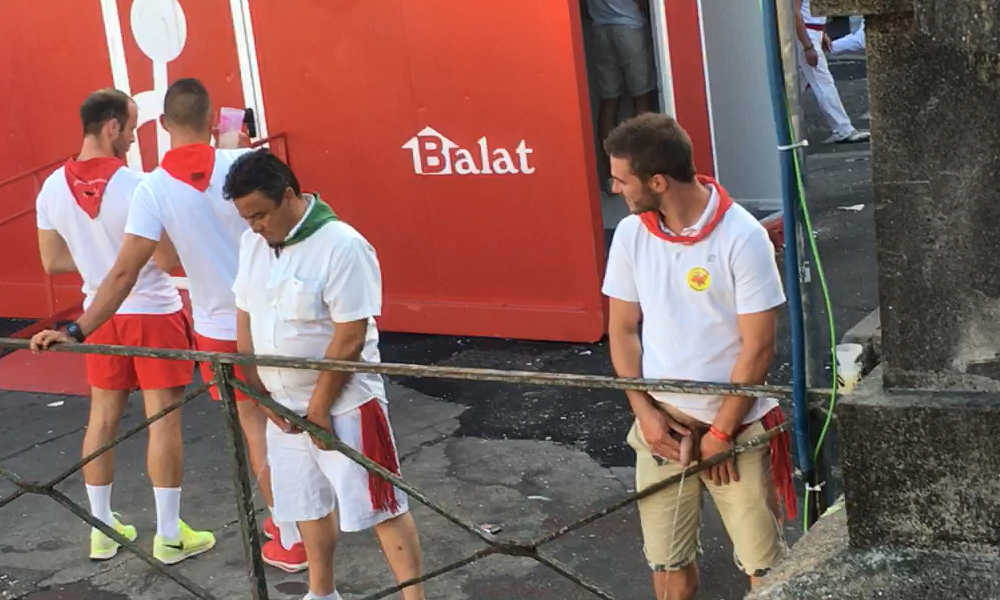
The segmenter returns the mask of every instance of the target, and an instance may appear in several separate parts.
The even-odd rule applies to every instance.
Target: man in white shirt
[[[145,177],[134,192],[122,245],[115,263],[97,289],[93,302],[76,323],[71,325],[88,334],[106,321],[129,294],[142,268],[148,261],[165,231],[169,235],[189,280],[194,322],[195,344],[198,350],[236,352],[236,309],[231,288],[237,269],[239,238],[247,228],[232,204],[221,197],[224,179],[233,161],[246,150],[215,149],[208,145],[211,135],[212,106],[206,88],[195,79],[181,79],[173,83],[166,92],[161,122],[170,135],[171,149],[164,156],[159,167]],[[272,505],[264,436],[265,411],[241,394],[237,394],[239,415],[247,443],[251,464],[268,507]],[[300,570],[305,565],[305,553],[293,523],[275,525],[269,517],[264,526],[265,534],[280,540],[280,544],[266,545],[265,560],[272,564],[279,563],[287,570]],[[32,339],[33,348],[44,348],[50,343],[71,340],[64,332],[44,331]],[[172,556],[171,543],[154,543],[154,555]],[[209,364],[201,364],[203,380],[213,379]],[[182,552],[188,552],[194,545],[187,543]],[[218,400],[218,392],[213,388],[212,396]]]
[[[616,193],[622,194],[632,214],[618,224],[611,246],[603,292],[610,299],[609,338],[612,362],[618,376],[762,384],[773,356],[777,310],[785,300],[773,250],[765,229],[713,179],[695,174],[690,139],[676,121],[666,115],[646,114],[619,124],[606,141]],[[652,570],[656,598],[693,599],[698,586],[697,551],[701,489],[707,489],[715,501],[734,546],[737,565],[754,581],[769,570],[785,549],[776,514],[778,504],[771,469],[790,513],[795,510],[786,434],[773,445],[744,452],[676,488],[668,488],[638,502],[646,556]],[[637,490],[681,472],[688,462],[724,452],[784,420],[774,399],[630,391],[626,394],[636,418],[627,440],[636,451]]]
[[[36,201],[39,248],[43,265],[47,273],[79,272],[83,282],[84,308],[91,306],[98,285],[112,266],[123,240],[130,199],[141,175],[126,168],[124,158],[134,138],[138,107],[125,93],[112,89],[102,89],[89,94],[80,110],[84,136],[80,153],[46,178]],[[87,377],[91,387],[90,414],[81,452],[85,457],[113,440],[131,389],[141,388],[147,416],[181,401],[183,389],[192,379],[193,362],[92,354],[86,356]],[[189,325],[178,293],[167,274],[148,259],[139,267],[136,284],[109,320],[86,336],[87,343],[143,346],[189,349]],[[178,530],[183,453],[180,409],[150,425],[146,467],[153,485],[157,516],[157,536],[169,535]],[[134,526],[122,524],[112,513],[110,500],[114,467],[113,453],[109,450],[82,468],[92,515],[132,541],[138,536]],[[90,558],[98,561],[116,556],[120,544],[92,528]],[[167,262],[171,253],[166,246],[156,248],[155,258]],[[79,329],[72,329],[78,341],[85,340]]]
[[[814,17],[811,12],[809,0],[795,0],[799,3],[796,13],[796,32],[799,42],[798,46],[799,56],[798,64],[800,75],[812,90],[821,112],[833,132],[823,143],[856,143],[870,140],[870,132],[855,129],[845,110],[825,56],[819,49],[831,50],[829,39],[825,34],[826,17]]]
[[[238,276],[233,287],[238,309],[239,352],[373,362],[380,360],[376,319],[381,309],[381,274],[374,248],[353,228],[338,219],[317,194],[302,194],[296,177],[287,166],[264,149],[238,158],[226,179],[225,192],[252,228],[242,235]],[[333,559],[338,516],[341,531],[358,531],[373,527],[390,567],[399,582],[420,575],[421,559],[418,535],[403,492],[308,434],[299,432],[277,416],[267,424],[268,461],[272,466],[275,519],[298,521],[309,561],[309,600],[338,600],[334,582]],[[247,370],[252,385],[269,393],[273,399],[322,428],[391,471],[399,473],[398,457],[388,420],[387,396],[380,374],[260,367]],[[423,599],[423,587],[417,584],[402,591],[405,600]]]

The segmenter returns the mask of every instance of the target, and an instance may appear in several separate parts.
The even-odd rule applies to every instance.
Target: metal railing
[[[238,513],[252,600],[267,600],[268,592],[252,495],[245,443],[238,418],[234,390],[241,391],[368,470],[385,479],[439,515],[482,541],[486,545],[474,553],[399,584],[369,593],[362,600],[375,600],[496,554],[531,558],[603,600],[614,600],[614,596],[544,552],[541,547],[633,503],[741,453],[763,445],[790,427],[789,423],[780,424],[729,450],[689,466],[684,472],[661,481],[529,541],[500,538],[447,509],[402,478],[235,377],[233,365],[254,365],[285,368],[372,373],[467,380],[625,390],[629,389],[714,395],[731,394],[759,397],[791,397],[791,386],[703,383],[680,380],[631,379],[605,376],[385,363],[371,363],[329,360],[91,344],[58,344],[51,351],[200,361],[211,363],[215,380],[193,388],[183,400],[154,414],[45,483],[29,481],[0,464],[0,476],[12,482],[18,490],[0,500],[0,508],[27,494],[46,495],[200,599],[215,600],[209,591],[165,565],[97,519],[54,487],[108,450],[194,399],[213,385],[218,388],[227,424]],[[28,340],[0,337],[0,348],[27,349]],[[826,397],[830,390],[810,390],[810,396]]]

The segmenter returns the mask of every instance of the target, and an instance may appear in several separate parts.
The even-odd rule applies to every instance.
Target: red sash
[[[364,455],[395,474],[400,474],[397,454],[392,439],[388,422],[378,399],[372,399],[360,407],[362,434],[362,450]],[[395,495],[395,489],[392,484],[373,472],[368,472],[369,492],[373,508],[378,511],[394,513],[398,510],[398,502]]]

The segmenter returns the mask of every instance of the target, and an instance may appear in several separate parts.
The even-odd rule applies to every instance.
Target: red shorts
[[[231,353],[237,353],[237,344],[235,340],[221,340],[204,336],[194,332],[194,339],[195,348],[200,351]],[[209,381],[214,380],[215,376],[211,363],[205,362],[201,362],[199,367],[201,371],[203,381]],[[233,365],[235,376],[245,382],[246,380],[242,368],[238,365]],[[236,401],[252,400],[254,399],[237,390],[234,390]],[[213,386],[210,389],[210,395],[215,401],[220,399],[217,387]]]
[[[86,356],[87,381],[91,386],[108,390],[131,390],[137,387],[144,390],[152,390],[186,386],[192,381],[193,361],[92,354]],[[186,314],[182,311],[169,314],[133,314],[115,315],[87,337],[86,343],[181,349],[187,350],[191,348],[190,323]]]

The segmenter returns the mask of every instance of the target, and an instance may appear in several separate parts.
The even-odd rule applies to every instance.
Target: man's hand
[[[811,67],[817,67],[819,60],[819,56],[815,46],[805,49],[805,57],[807,64]]]
[[[821,47],[825,53],[832,53],[833,49],[832,45],[832,41],[828,34],[824,32],[822,36]]]
[[[332,435],[332,430],[331,417],[329,411],[325,411],[321,413],[317,413],[311,410],[307,414],[305,418],[309,421],[318,426]],[[333,450],[332,445],[328,444],[314,435],[310,434],[315,445],[321,450]]]
[[[717,485],[728,485],[730,481],[737,482],[739,478],[733,457],[727,458],[727,460],[716,465],[704,472],[703,477],[709,478]],[[700,451],[701,449],[701,460],[705,460],[717,454],[731,450],[734,445],[730,442],[725,442],[719,439],[710,433],[707,433],[701,437]]]
[[[51,345],[61,343],[72,343],[77,341],[64,331],[52,330],[44,330],[34,335],[31,339],[30,346],[31,351],[36,354],[42,350],[47,350]]]
[[[280,430],[286,433],[299,433],[301,430],[276,412],[262,403],[258,403],[259,408],[269,420],[275,424]],[[262,394],[269,397],[265,390],[261,390]]]
[[[676,462],[680,462],[680,442],[671,435],[671,430],[684,435],[691,435],[690,430],[673,419],[662,410],[652,409],[637,419],[643,437],[650,448],[653,454]]]
[[[216,140],[216,148],[229,149],[233,148],[242,149],[252,147],[252,141],[248,134],[240,129],[237,133],[236,145],[232,146],[220,143],[221,137],[221,133],[218,126],[213,126],[211,130],[211,134]]]

